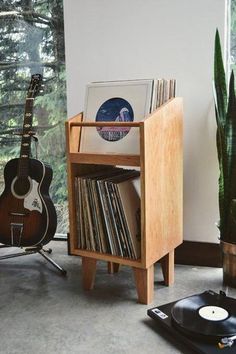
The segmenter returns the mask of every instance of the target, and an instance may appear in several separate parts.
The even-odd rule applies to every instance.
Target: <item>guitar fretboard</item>
[[[29,173],[29,162],[31,151],[31,138],[33,134],[32,129],[33,113],[33,109],[34,99],[38,92],[39,92],[39,88],[41,84],[42,78],[43,77],[39,74],[32,75],[30,84],[27,95],[25,107],[23,127],[21,135],[22,135],[21,141],[20,156],[18,164],[18,168],[17,175],[19,177],[28,177]]]
[[[25,110],[23,127],[22,132],[21,144],[20,153],[20,157],[18,167],[18,177],[27,177],[29,173],[29,160],[31,152],[31,143],[32,129],[33,107],[34,98],[27,98],[26,101],[26,105]]]

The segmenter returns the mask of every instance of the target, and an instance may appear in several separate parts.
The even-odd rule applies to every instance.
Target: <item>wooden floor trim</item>
[[[175,263],[177,264],[194,265],[203,266],[218,267],[222,267],[221,249],[219,244],[211,243],[200,242],[190,241],[184,241],[181,245],[176,248],[175,253]]]

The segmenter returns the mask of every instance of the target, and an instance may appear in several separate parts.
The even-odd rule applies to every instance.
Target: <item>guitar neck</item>
[[[23,126],[21,142],[20,155],[18,167],[18,177],[24,177],[28,176],[29,172],[29,160],[31,153],[31,142],[32,130],[33,108],[34,98],[27,98],[26,101]]]
[[[31,137],[33,134],[32,130],[33,112],[33,107],[35,96],[38,94],[42,79],[42,75],[38,74],[32,75],[30,84],[27,95],[25,107],[24,120],[23,125],[21,142],[20,155],[18,166],[18,170],[17,173],[18,177],[24,177],[22,178],[28,177],[29,173],[29,162],[31,151]]]

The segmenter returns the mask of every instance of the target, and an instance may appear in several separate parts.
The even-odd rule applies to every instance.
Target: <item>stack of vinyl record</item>
[[[127,169],[111,167],[111,168],[102,170],[81,176],[75,178],[76,211],[77,215],[78,248],[105,253],[109,253],[113,255],[135,259],[140,258],[140,208],[139,171]]]
[[[139,122],[170,99],[175,97],[176,85],[175,79],[139,79],[135,80],[127,80],[111,81],[93,82],[87,85],[85,98],[83,118],[83,123],[92,122],[111,122],[120,123]],[[99,126],[93,129],[82,127],[81,132],[79,151],[83,153],[87,153],[130,154],[139,154],[140,152],[138,129],[131,129],[128,124],[124,126],[109,125]]]
[[[166,102],[171,98],[175,97],[176,85],[176,80],[174,79],[166,80],[168,79],[156,79],[158,80],[154,80],[154,90],[156,90],[156,94],[154,96],[155,102],[154,106],[152,110],[154,110],[159,107]]]

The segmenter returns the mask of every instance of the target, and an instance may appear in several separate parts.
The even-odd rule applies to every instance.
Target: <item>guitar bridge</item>
[[[23,229],[23,223],[11,223],[11,242],[12,246],[17,246],[18,248],[21,244],[21,241]]]

